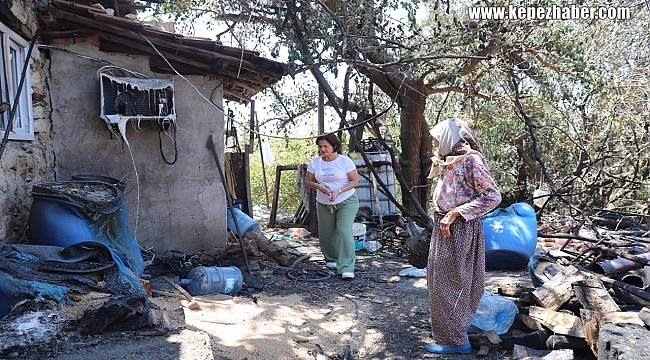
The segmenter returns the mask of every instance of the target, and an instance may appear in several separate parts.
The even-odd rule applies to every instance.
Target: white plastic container
[[[355,189],[356,194],[359,201],[359,208],[358,215],[368,216],[369,217],[382,215],[383,216],[398,215],[396,205],[388,200],[388,197],[378,188],[376,192],[371,181],[369,181],[373,175],[371,171],[365,165],[362,155],[359,153],[348,153],[348,155],[356,166],[359,173],[359,184]],[[375,167],[378,176],[387,187],[392,196],[395,196],[396,187],[394,171],[391,165],[384,165]],[[372,163],[390,163],[390,154],[387,152],[367,152],[366,154]],[[379,209],[377,203],[377,197],[379,200]]]
[[[353,234],[355,242],[355,250],[359,250],[364,248],[364,246],[366,238],[366,225],[362,223],[353,223]]]
[[[225,294],[236,295],[242,289],[243,283],[243,276],[240,270],[236,266],[224,267],[208,267],[200,266],[191,270],[188,276],[189,283],[187,287],[192,296],[215,294]]]
[[[506,333],[513,324],[515,317],[518,313],[518,309],[515,303],[511,300],[486,290],[485,290],[480,302],[476,313],[471,324],[484,331],[494,330],[499,335]]]
[[[546,203],[549,199],[550,191],[543,187],[540,187],[540,188],[534,191],[533,194],[533,202],[538,208],[542,208]]]

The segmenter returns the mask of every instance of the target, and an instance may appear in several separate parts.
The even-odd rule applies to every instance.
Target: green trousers
[[[325,261],[337,263],[337,271],[339,274],[345,272],[354,272],[354,268],[356,260],[355,251],[355,243],[353,233],[353,223],[359,208],[359,202],[355,193],[341,203],[334,205],[329,205],[317,203],[318,231],[319,242]]]

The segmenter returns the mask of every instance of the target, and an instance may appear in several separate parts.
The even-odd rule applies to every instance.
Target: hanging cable
[[[225,115],[224,109],[213,102],[201,93],[199,89],[185,77],[178,72],[171,64],[168,60],[146,36],[141,33],[138,34],[143,37],[160,57],[164,60],[174,73],[184,80],[205,100],[219,111]],[[392,106],[391,106],[379,113],[359,123],[332,131],[327,133],[335,133],[348,130],[360,126],[362,126],[383,116]],[[253,129],[248,129],[250,131],[260,136],[263,136],[269,138],[273,138],[287,140],[308,140],[315,139],[322,134],[304,137],[287,137],[261,133]],[[237,124],[247,129],[248,125],[239,122],[233,119],[233,121]]]
[[[176,136],[177,124],[173,121],[165,124],[159,121],[159,130],[158,134],[159,140],[159,146],[161,155],[166,164],[171,165],[177,162],[178,157],[178,153]],[[163,149],[161,132],[171,129],[170,134],[171,132],[172,140],[174,147],[174,158],[171,162],[166,159]]]

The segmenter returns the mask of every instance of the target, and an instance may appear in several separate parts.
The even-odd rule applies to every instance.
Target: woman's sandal
[[[472,346],[469,342],[464,345],[460,346],[441,346],[435,343],[429,344],[425,346],[425,350],[433,353],[442,354],[467,354],[472,352]]]

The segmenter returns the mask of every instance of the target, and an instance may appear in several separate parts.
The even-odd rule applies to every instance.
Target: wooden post
[[[280,188],[281,175],[282,167],[277,165],[276,170],[276,174],[274,190],[272,207],[271,208],[269,222],[269,227],[274,227],[276,223],[276,214],[278,205]]]
[[[253,150],[254,132],[253,134],[254,124],[255,106],[255,102],[253,99],[250,104],[251,104],[251,108],[249,124],[249,142],[245,148],[245,152],[244,156],[245,160],[244,164],[245,168],[244,170],[246,175],[246,196],[248,215],[253,219],[253,212],[251,191],[250,172],[250,155]],[[267,204],[268,207],[268,201]]]

